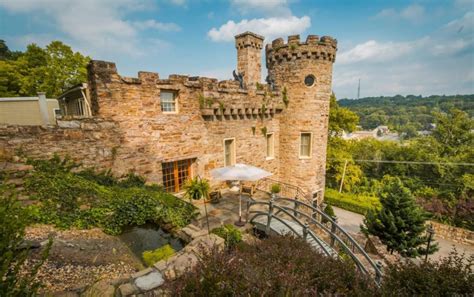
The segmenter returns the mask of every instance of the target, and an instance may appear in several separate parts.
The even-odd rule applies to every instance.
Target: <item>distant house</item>
[[[87,83],[82,83],[72,87],[59,96],[59,104],[61,112],[61,116],[82,117],[91,117],[92,115],[91,108],[89,91]]]
[[[352,139],[355,140],[370,139],[368,138],[376,139],[384,141],[399,141],[400,139],[398,133],[390,132],[388,126],[381,125],[372,130],[367,130],[355,131],[351,133],[343,133],[342,138],[348,140]]]
[[[38,125],[47,126],[56,124],[56,116],[59,112],[60,108],[57,100],[46,98],[45,93],[40,92],[37,97],[18,97],[0,98],[0,124],[23,125]]]

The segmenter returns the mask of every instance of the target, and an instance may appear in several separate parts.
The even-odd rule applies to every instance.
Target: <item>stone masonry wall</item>
[[[224,139],[234,138],[236,147],[236,162],[251,164],[273,172],[277,178],[279,174],[279,119],[283,106],[278,92],[273,92],[252,88],[242,90],[236,81],[218,81],[214,79],[172,75],[167,79],[160,79],[157,73],[140,72],[138,78],[130,78],[119,76],[114,63],[94,61],[89,66],[89,77],[91,81],[93,106],[97,106],[96,115],[116,122],[123,135],[122,142],[117,152],[117,159],[113,165],[122,167],[130,163],[138,173],[146,175],[149,181],[162,183],[162,162],[190,159],[195,160],[192,174],[210,178],[210,169],[224,166]],[[177,93],[178,113],[162,113],[160,106],[160,90],[170,90]],[[266,139],[262,132],[264,126],[268,132],[273,132],[275,139],[275,159],[266,159]],[[141,168],[140,163],[146,160],[146,166]]]
[[[95,167],[99,169],[105,169],[113,167],[116,156],[116,150],[120,147],[121,137],[120,132],[117,125],[113,122],[100,119],[82,119],[84,120],[62,121],[58,121],[58,126],[53,127],[5,125],[0,126],[0,155],[8,158],[17,155],[24,155],[35,158],[47,158],[52,157],[55,153],[63,157],[67,155],[77,162],[81,162],[85,167]]]
[[[288,105],[281,119],[281,127],[280,150],[283,152],[280,157],[282,179],[291,184],[296,185],[306,190],[308,194],[319,192],[318,200],[321,201],[325,184],[325,171],[330,97],[332,90],[332,64],[334,63],[337,44],[335,40],[327,36],[320,38],[314,35],[309,35],[306,42],[300,42],[299,35],[289,37],[286,44],[281,37],[266,46],[267,65],[270,76],[274,79],[280,90],[286,90]],[[307,158],[299,155],[300,145],[300,136],[303,131],[312,133],[311,157]],[[314,77],[315,83],[309,87],[305,83],[305,78],[310,75]]]

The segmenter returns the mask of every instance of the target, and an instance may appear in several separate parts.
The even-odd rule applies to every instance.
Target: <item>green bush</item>
[[[16,296],[20,297],[27,296],[36,296],[41,284],[36,278],[38,270],[42,266],[48,255],[52,244],[52,239],[43,251],[41,259],[35,263],[30,262],[26,264],[29,257],[29,250],[22,247],[26,227],[31,219],[26,211],[17,200],[16,194],[12,188],[8,187],[0,180],[0,296]],[[28,265],[28,270],[21,269]]]
[[[324,213],[328,215],[328,216],[332,218],[335,217],[335,213],[331,205],[329,204],[327,204],[324,210]],[[329,220],[324,217],[322,217],[322,223],[327,223]]]
[[[281,186],[278,184],[272,184],[271,189],[271,193],[275,194],[280,193],[281,189]]]
[[[325,202],[333,206],[339,207],[350,211],[365,215],[369,209],[380,209],[381,205],[379,200],[377,197],[360,195],[359,194],[339,193],[337,190],[326,188],[325,193]]]
[[[210,232],[214,234],[215,234],[224,239],[225,241],[226,246],[231,248],[236,246],[236,245],[242,241],[242,236],[241,231],[232,225],[231,224],[227,224],[220,227],[216,228],[215,228]]]
[[[175,254],[175,250],[168,244],[165,245],[155,250],[148,251],[144,251],[142,254],[143,259],[146,265],[150,267],[159,261],[168,259],[170,257]]]
[[[132,173],[120,181],[113,177],[109,171],[96,172],[91,169],[81,171],[76,173],[70,170],[76,166],[68,161],[62,161],[55,156],[52,160],[30,161],[35,169],[25,182],[25,188],[29,195],[40,202],[39,206],[29,206],[30,213],[36,222],[55,225],[60,228],[68,228],[72,227],[81,228],[101,227],[108,234],[120,234],[124,226],[133,225],[140,225],[148,221],[180,227],[187,225],[196,214],[196,208],[190,204],[170,194],[163,192],[159,186],[148,186],[144,184],[144,179]]]

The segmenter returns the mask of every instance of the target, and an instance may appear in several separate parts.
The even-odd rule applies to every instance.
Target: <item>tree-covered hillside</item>
[[[453,108],[461,110],[467,113],[471,118],[474,117],[474,94],[470,95],[444,95],[440,96],[436,95],[426,97],[410,95],[406,96],[399,95],[392,97],[369,97],[356,100],[350,99],[342,99],[338,101],[339,105],[348,108],[356,113],[360,119],[360,125],[365,129],[372,129],[380,125],[387,125],[392,129],[401,132],[407,132],[428,129],[431,123],[435,123],[435,113],[440,112],[448,112]]]

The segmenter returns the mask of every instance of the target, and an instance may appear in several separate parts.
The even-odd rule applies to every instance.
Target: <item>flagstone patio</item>
[[[214,204],[206,201],[206,204],[210,230],[225,224],[233,224],[239,220],[239,193],[233,192],[227,189],[221,191],[222,197],[219,203]],[[204,200],[200,200],[192,202],[199,210],[200,214],[192,223],[204,229],[207,227],[204,204]],[[250,198],[249,195],[243,194],[242,197],[242,219],[245,223],[247,206],[247,202]],[[256,191],[253,196],[254,199],[268,199],[270,198],[268,194],[262,191]],[[242,230],[246,230],[252,227],[249,223],[241,227],[235,226]]]

